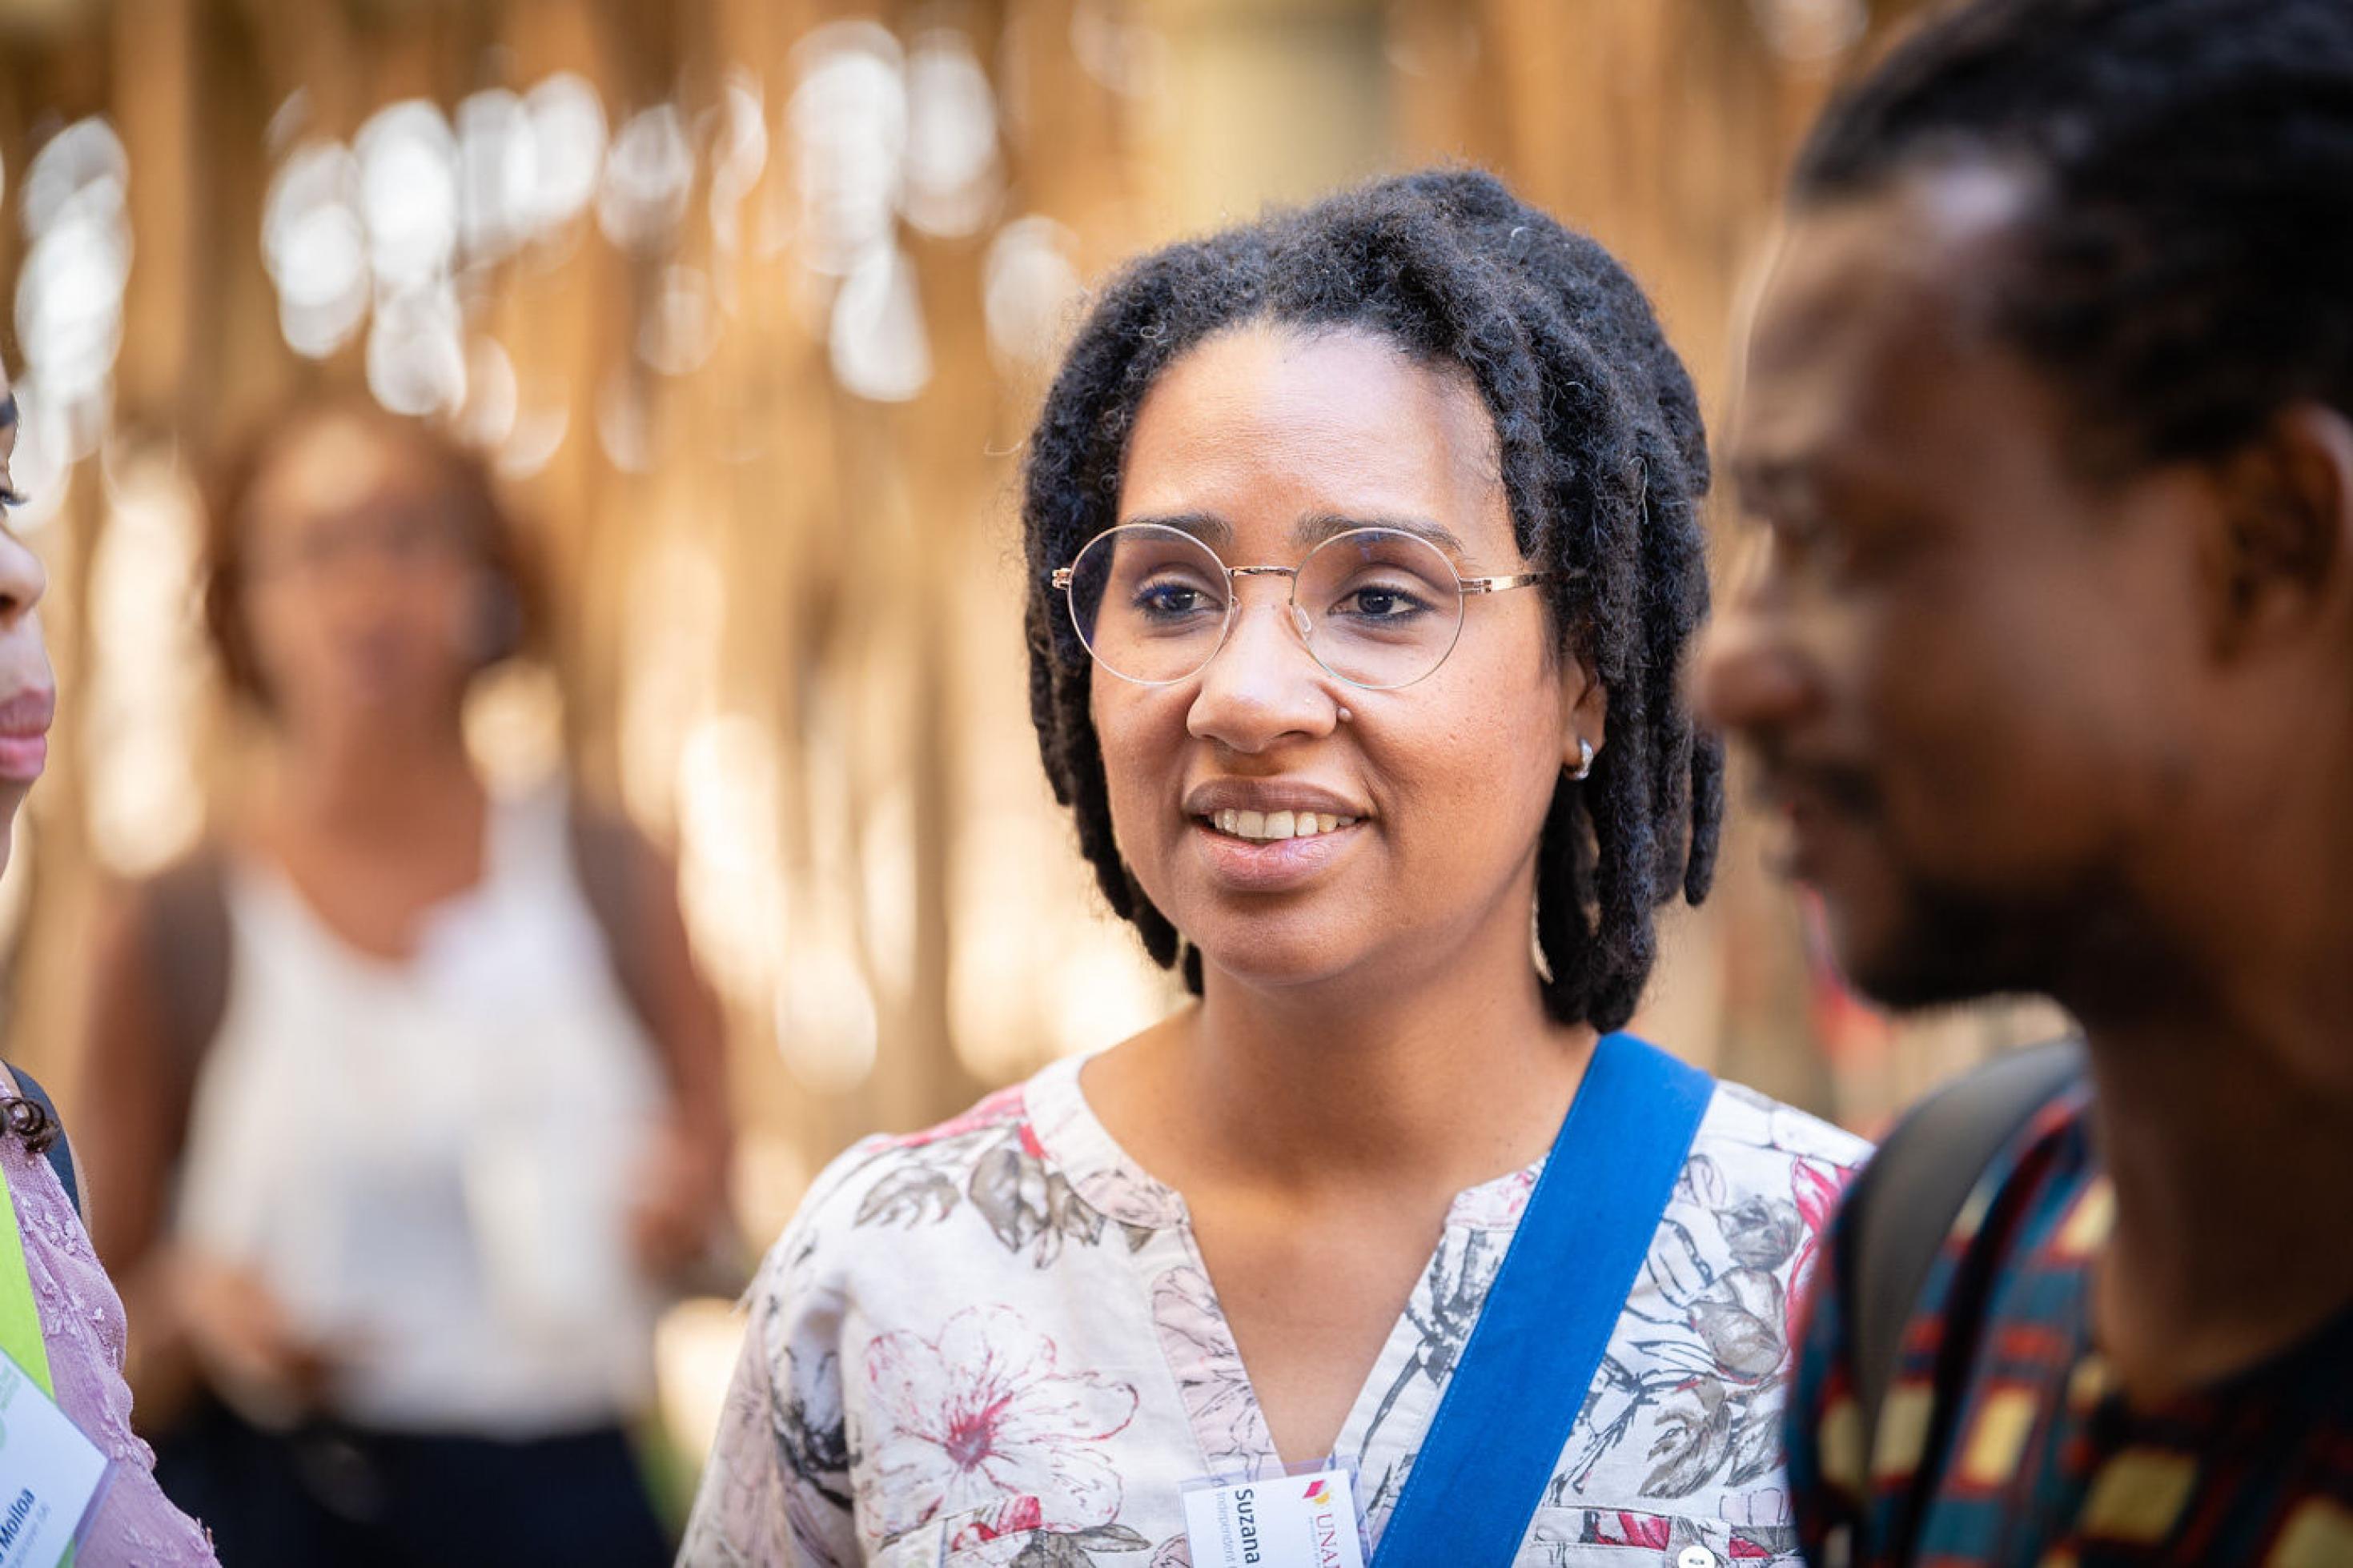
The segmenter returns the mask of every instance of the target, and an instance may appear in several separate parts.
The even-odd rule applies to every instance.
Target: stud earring
[[[1577,743],[1579,757],[1578,765],[1570,775],[1575,781],[1582,782],[1588,778],[1591,773],[1596,753],[1595,748],[1589,741],[1580,737]]]
[[[1343,723],[1351,721],[1354,716],[1352,710],[1345,707],[1339,707],[1336,711],[1337,721]]]

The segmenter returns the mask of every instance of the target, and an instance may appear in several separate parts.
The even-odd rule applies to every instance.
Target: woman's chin
[[[13,841],[19,813],[33,786],[30,781],[0,780],[0,873],[5,871],[13,859]]]
[[[1328,929],[1310,931],[1281,930],[1282,922],[1241,921],[1193,941],[1207,967],[1249,988],[1273,991],[1294,991],[1343,983],[1363,973],[1366,954],[1354,944],[1336,942]]]

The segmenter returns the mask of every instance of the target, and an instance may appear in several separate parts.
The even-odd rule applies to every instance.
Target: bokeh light
[[[876,244],[854,265],[839,289],[832,313],[828,342],[834,375],[846,391],[879,402],[902,402],[916,396],[932,377],[932,357],[914,267],[903,249],[888,241]]]
[[[28,245],[16,281],[14,321],[28,380],[36,381],[55,421],[50,427],[62,461],[69,463],[93,451],[103,431],[112,372],[122,344],[124,293],[132,267],[132,241],[127,207],[130,160],[117,133],[102,117],[79,121],[52,136],[36,153],[26,172],[19,211]]]
[[[995,99],[968,35],[959,30],[935,27],[917,36],[907,55],[905,68],[908,116],[902,207],[909,224],[924,232],[944,237],[977,233],[997,209],[1001,185]]]
[[[847,274],[888,241],[893,227],[906,142],[907,97],[902,51],[893,36],[875,23],[845,21],[815,29],[796,47],[797,79],[788,110],[802,207],[798,250],[805,264],[823,274]]]
[[[358,209],[359,164],[349,150],[335,142],[313,142],[298,147],[276,171],[265,203],[262,238],[263,259],[278,294],[281,331],[290,348],[309,358],[326,358],[350,340],[366,320],[372,295],[367,234]]]
[[[684,218],[694,174],[694,160],[677,106],[664,103],[639,111],[626,122],[609,149],[596,199],[599,229],[610,242],[624,248],[652,252],[665,248]]]

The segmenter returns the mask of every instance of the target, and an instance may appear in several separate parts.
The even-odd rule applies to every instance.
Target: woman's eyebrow
[[[1384,528],[1412,534],[1459,558],[1468,556],[1468,549],[1455,533],[1432,520],[1409,516],[1356,516],[1324,511],[1305,517],[1293,529],[1293,539],[1303,548],[1311,548],[1336,535],[1366,528]],[[1214,513],[1198,512],[1148,514],[1122,519],[1123,524],[1157,526],[1188,533],[1219,549],[1230,544],[1234,534],[1230,525]]]
[[[1293,534],[1301,544],[1311,547],[1342,533],[1366,528],[1379,528],[1408,533],[1427,541],[1451,555],[1460,558],[1469,554],[1467,548],[1453,532],[1433,521],[1413,517],[1355,517],[1334,513],[1319,513],[1303,520],[1295,528]]]
[[[1157,526],[1190,534],[1215,548],[1231,544],[1232,530],[1223,519],[1208,512],[1185,512],[1161,515],[1142,515],[1120,520],[1124,526]]]

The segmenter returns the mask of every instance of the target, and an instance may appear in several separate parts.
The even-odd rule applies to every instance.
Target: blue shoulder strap
[[[1477,1568],[1511,1563],[1550,1482],[1715,1089],[1712,1077],[1630,1036],[1614,1033],[1600,1039],[1385,1531],[1373,1568]]]

